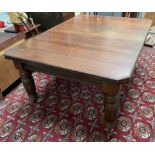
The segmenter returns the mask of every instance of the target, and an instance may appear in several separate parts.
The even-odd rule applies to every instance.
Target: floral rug
[[[41,103],[30,103],[27,95],[22,84],[21,84],[5,98],[0,101],[0,141],[39,141],[43,142],[46,141],[50,142],[65,141],[87,141],[85,142],[94,141],[110,141],[108,142],[120,141],[124,142],[129,141],[153,141],[153,136],[155,109],[155,49],[144,47],[136,65],[129,85],[122,85],[121,94],[121,99],[120,104],[121,106],[117,120],[117,125],[113,130],[109,131],[105,128],[103,119],[104,113],[104,108],[103,101],[104,95],[97,86],[91,85],[83,82],[67,80],[41,73],[33,73],[40,102]]]

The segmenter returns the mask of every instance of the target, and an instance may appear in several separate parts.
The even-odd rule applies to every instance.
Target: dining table
[[[84,81],[98,86],[104,95],[104,122],[106,127],[111,129],[115,127],[119,108],[121,106],[120,99],[120,93],[121,85],[125,83],[129,84],[132,73],[144,43],[152,22],[148,19],[142,19],[121,17],[86,15],[79,15],[57,25],[33,38],[29,39],[23,43],[6,51],[5,54],[5,58],[13,60],[16,67],[19,69],[22,82],[29,97],[30,102],[36,103],[38,98],[36,91],[35,84],[32,74],[34,72],[50,73],[51,74],[58,77],[62,77],[68,79]]]

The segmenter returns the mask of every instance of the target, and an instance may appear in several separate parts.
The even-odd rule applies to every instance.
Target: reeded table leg
[[[29,97],[31,103],[32,102],[37,102],[37,97],[35,85],[34,80],[32,76],[32,72],[25,70],[21,64],[19,64],[19,67],[21,79],[23,83],[25,89]]]
[[[105,95],[104,98],[104,119],[106,127],[110,129],[114,127],[116,125],[116,121],[119,105],[119,92],[120,86],[119,84],[111,83],[103,83],[102,88],[103,91]]]

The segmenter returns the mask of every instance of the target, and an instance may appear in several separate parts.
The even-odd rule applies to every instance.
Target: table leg
[[[31,103],[32,102],[37,102],[37,97],[38,99],[35,86],[34,80],[32,76],[32,72],[29,71],[24,69],[22,65],[20,64],[18,68],[19,68],[20,72],[21,79],[23,83],[25,89],[29,97]]]
[[[119,84],[111,83],[105,83],[102,85],[102,89],[105,95],[104,96],[104,120],[106,127],[110,129],[114,127],[116,124],[116,120],[119,107],[119,98],[120,100],[119,94],[120,86]]]

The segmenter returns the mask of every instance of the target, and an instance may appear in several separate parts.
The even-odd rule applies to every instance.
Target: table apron
[[[90,83],[94,83],[92,84],[99,85],[103,83],[103,82],[114,83],[114,84],[119,83],[128,83],[129,79],[127,79],[119,81],[115,81],[111,79],[108,79],[103,77],[99,77],[97,76],[84,73],[82,73],[75,71],[70,70],[57,67],[55,67],[39,63],[27,61],[24,61],[16,60],[15,59],[13,60],[15,64],[22,64],[24,69],[27,70],[34,72],[35,71],[39,72],[48,73],[55,76],[61,77],[66,79],[77,80],[84,81]]]

